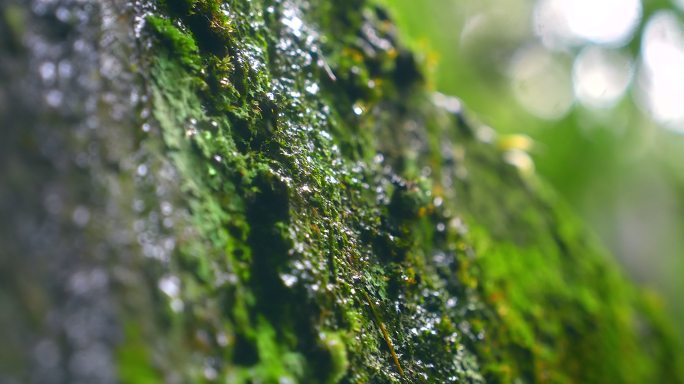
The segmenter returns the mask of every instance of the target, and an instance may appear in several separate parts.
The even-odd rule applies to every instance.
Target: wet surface
[[[536,192],[525,175],[492,146],[493,132],[467,122],[459,99],[427,93],[417,59],[399,44],[386,12],[361,2],[251,1],[211,1],[35,0],[3,2],[0,23],[0,186],[0,342],[0,383],[224,382],[470,382],[548,378],[546,366],[565,362],[553,349],[567,341],[558,329],[577,326],[591,347],[595,328],[566,322],[565,307],[534,304],[562,300],[583,321],[611,329],[617,322],[613,312],[599,313],[592,294],[605,288],[590,277],[604,268],[599,253]],[[618,295],[601,303],[621,309],[631,305],[631,299]],[[545,261],[521,270],[514,260],[534,260],[539,257]],[[574,286],[588,289],[584,297],[574,300]],[[623,282],[613,275],[610,289],[621,290]],[[598,258],[577,263],[580,254]],[[554,284],[563,279],[573,282],[567,287]]]

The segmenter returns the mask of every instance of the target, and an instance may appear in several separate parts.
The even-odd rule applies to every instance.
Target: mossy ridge
[[[286,302],[300,296],[324,316],[319,319],[300,319],[284,325],[282,320],[297,317],[286,308],[262,307],[257,310],[278,327],[281,346],[290,339],[292,349],[311,349],[321,365],[338,366],[335,378],[343,377],[339,367],[350,367],[348,377],[354,381],[379,380],[400,381],[399,369],[406,375],[417,375],[418,368],[407,362],[405,369],[393,362],[386,350],[388,339],[382,338],[379,329],[385,327],[385,312],[374,318],[370,307],[377,305],[370,301],[386,295],[385,269],[378,266],[373,249],[391,219],[388,206],[378,205],[374,185],[384,183],[382,190],[387,191],[390,177],[378,171],[380,167],[365,160],[372,156],[353,150],[368,148],[367,142],[351,143],[359,138],[348,135],[337,142],[347,145],[347,161],[328,130],[336,136],[346,132],[344,118],[358,120],[351,105],[347,117],[320,114],[319,98],[306,94],[319,79],[306,78],[291,69],[293,65],[307,66],[320,77],[352,70],[350,66],[326,68],[325,57],[307,57],[305,47],[312,42],[301,37],[301,31],[282,31],[285,41],[271,37],[273,45],[281,44],[283,51],[269,62],[264,50],[248,53],[278,74],[278,81],[256,76],[249,68],[242,69],[249,84],[257,83],[260,91],[251,90],[229,105],[222,105],[212,92],[202,93],[212,79],[210,63],[227,59],[223,57],[205,57],[205,67],[198,69],[186,64],[196,62],[195,58],[170,60],[159,57],[154,65],[154,88],[161,90],[156,96],[155,114],[162,128],[167,147],[172,150],[178,170],[193,182],[186,189],[199,197],[196,204],[206,205],[220,192],[206,180],[224,176],[223,190],[231,179],[245,201],[246,238],[239,239],[256,264],[245,279],[237,282],[254,295],[256,308],[273,297],[280,297]],[[171,33],[152,22],[152,34],[163,44],[183,33],[182,42],[193,33],[192,26],[182,24],[184,16],[176,14],[176,20],[164,22],[164,28],[175,27]],[[328,329],[337,329],[338,339],[347,341],[345,352],[329,350],[319,336],[305,334],[317,329],[326,335]],[[225,217],[211,225],[219,227],[236,218],[215,205],[211,208],[193,207],[200,217]],[[259,373],[264,378],[286,377],[288,372],[300,380],[313,371],[320,378],[322,373],[309,366],[306,370],[292,367],[282,372]],[[258,98],[265,96],[281,107],[278,116],[262,116]],[[215,164],[203,172],[197,154],[214,163],[218,154],[229,164],[218,170]],[[388,246],[398,249],[389,253],[407,253],[413,244],[402,244],[401,236],[390,237]],[[294,19],[292,4],[274,4],[264,6]],[[196,55],[194,49],[178,50],[192,44],[164,44],[174,54]],[[188,144],[181,133],[191,120],[193,132]],[[250,285],[254,273],[269,284]],[[257,354],[262,362],[269,353],[256,345]],[[202,102],[186,94],[192,88],[201,95]],[[236,328],[245,335],[262,333],[253,330]],[[268,204],[274,201],[289,208],[278,213],[279,207]],[[353,58],[364,65],[363,56],[356,51]],[[274,92],[261,93],[269,81]],[[219,129],[210,136],[202,127]],[[226,232],[207,228],[205,234]],[[325,315],[325,308],[342,307]],[[209,8],[190,8],[199,14]],[[214,142],[222,140],[226,142],[221,149]],[[263,247],[264,237],[270,238],[268,247]],[[217,55],[217,50],[208,50],[208,55]],[[202,194],[202,188],[210,189],[211,193]],[[395,203],[392,210],[404,209]],[[264,13],[252,12],[269,20]],[[298,335],[295,326],[304,328]],[[315,32],[307,29],[308,38]],[[207,72],[209,80],[201,78]],[[368,105],[373,100],[361,100]]]
[[[492,368],[505,382],[520,375],[528,381],[575,382],[602,382],[613,381],[637,383],[668,378],[677,383],[684,378],[680,369],[671,367],[671,362],[681,358],[674,354],[667,358],[655,358],[641,346],[646,344],[650,333],[665,331],[647,313],[640,310],[641,294],[625,280],[607,254],[573,217],[569,210],[547,188],[536,180],[520,180],[518,189],[525,197],[516,197],[516,192],[508,190],[499,207],[508,214],[498,219],[511,228],[508,235],[496,234],[489,219],[471,220],[475,234],[473,241],[479,253],[483,296],[500,319],[490,327],[490,335],[504,348],[485,347],[495,354],[504,352]],[[471,197],[464,201],[467,206],[472,198],[484,200],[495,197],[481,191],[470,191]],[[661,356],[672,348],[670,339],[664,338],[658,342]],[[494,188],[488,187],[497,196],[501,196]],[[469,168],[474,171],[478,168],[473,164]]]
[[[598,272],[611,269],[592,245],[570,250],[560,243],[581,244],[583,235],[549,232],[565,225],[516,171],[503,163],[495,147],[473,140],[471,128],[459,117],[435,107],[423,88],[420,68],[411,54],[398,45],[385,12],[362,1],[347,4],[264,1],[165,0],[147,20],[153,47],[146,52],[151,73],[152,108],[166,147],[157,155],[170,158],[179,175],[192,223],[174,229],[180,242],[169,269],[180,278],[185,310],[167,315],[176,333],[177,362],[160,369],[193,381],[266,382],[466,382],[497,381],[556,381],[604,378],[622,372],[633,361],[647,367],[637,371],[646,380],[658,371],[639,350],[626,350],[605,360],[606,369],[594,369],[598,376],[585,375],[586,354],[560,356],[553,352],[566,347],[563,312],[553,313],[543,330],[536,329],[535,302],[569,296],[572,313],[582,325],[576,332],[590,337],[586,323],[598,318],[605,329],[632,340],[630,325],[616,325],[618,314],[633,307],[633,297],[619,275],[603,287],[592,284]],[[547,255],[557,255],[548,268],[554,272],[571,271],[579,258],[591,274],[568,280],[583,293],[577,295],[547,278],[541,294],[524,279],[508,282],[511,275],[527,275],[505,260],[530,255],[530,263]],[[532,274],[542,273],[546,265],[530,264]],[[501,313],[502,302],[511,308],[510,317]],[[518,297],[500,297],[504,290]],[[592,297],[605,288],[605,297]]]
[[[468,119],[453,105],[461,105],[452,99],[440,114],[428,108],[416,108],[418,112],[408,116],[409,120],[422,121],[436,141],[425,140],[413,149],[422,158],[421,163],[430,163],[435,183],[433,190],[442,195],[460,217],[456,225],[466,224],[465,246],[472,248],[477,256],[465,261],[472,265],[461,277],[463,283],[473,282],[483,309],[470,322],[485,329],[485,341],[473,345],[481,361],[487,380],[493,382],[605,382],[614,380],[633,383],[663,380],[677,382],[684,380],[681,367],[682,354],[671,325],[664,324],[644,302],[643,293],[631,285],[621,274],[619,268],[548,187],[525,169],[519,169],[501,160],[506,156],[493,145],[497,140],[486,127],[482,133],[475,129],[453,129]],[[438,95],[437,105],[444,106],[444,96]],[[491,145],[476,139],[483,136]]]

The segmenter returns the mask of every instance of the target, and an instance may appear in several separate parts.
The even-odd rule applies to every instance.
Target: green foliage
[[[194,39],[181,31],[168,20],[152,15],[146,19],[146,23],[159,39],[162,44],[167,44],[170,50],[178,54],[181,62],[189,68],[194,70],[198,70],[200,66],[200,59],[198,47]]]

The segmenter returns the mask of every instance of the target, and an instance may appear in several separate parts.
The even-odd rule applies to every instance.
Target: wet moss
[[[146,123],[155,127],[139,144],[152,159],[150,173],[161,176],[164,163],[171,168],[177,192],[173,207],[183,218],[164,230],[177,243],[167,262],[156,268],[158,285],[164,286],[170,310],[159,311],[153,321],[173,327],[175,339],[149,333],[133,337],[151,340],[154,370],[183,381],[222,382],[420,383],[425,382],[643,382],[667,376],[681,381],[683,376],[667,358],[679,347],[667,341],[667,325],[645,307],[638,293],[544,186],[505,162],[500,147],[477,139],[477,128],[439,94],[440,102],[427,90],[419,61],[397,41],[386,12],[364,1],[335,2],[160,0],[146,20],[142,55],[151,116]],[[648,340],[649,351],[638,347]]]
[[[166,44],[169,51],[178,55],[182,64],[193,70],[200,70],[201,60],[199,54],[199,50],[195,40],[191,37],[179,30],[172,22],[167,19],[151,15],[147,19],[147,25],[159,40],[160,44]]]

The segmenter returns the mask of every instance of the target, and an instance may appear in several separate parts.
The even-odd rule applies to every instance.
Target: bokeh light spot
[[[553,120],[562,118],[570,109],[574,101],[574,96],[569,71],[560,61],[549,52],[540,46],[535,45],[523,48],[517,52],[512,62],[510,69],[513,91],[516,98],[527,111],[536,116],[545,119]]]
[[[573,67],[573,79],[575,94],[579,101],[586,106],[596,108],[608,108],[614,105],[625,92],[630,82],[632,74],[632,68],[631,59],[617,51],[602,48],[594,46],[589,46],[582,50],[575,60]]]
[[[598,43],[620,44],[629,39],[641,17],[641,2],[637,0],[566,0],[568,24],[573,32],[578,36],[590,41]]]
[[[549,49],[576,44],[583,40],[599,44],[605,44],[617,46],[622,45],[628,41],[641,18],[642,8],[640,0],[539,0],[535,8],[534,19],[535,32]]]
[[[639,80],[640,90],[642,94],[640,100],[656,121],[665,127],[679,132],[684,133],[684,108],[682,104],[684,97],[684,33],[675,14],[668,11],[662,11],[652,16],[647,25],[642,40],[642,66]]]

